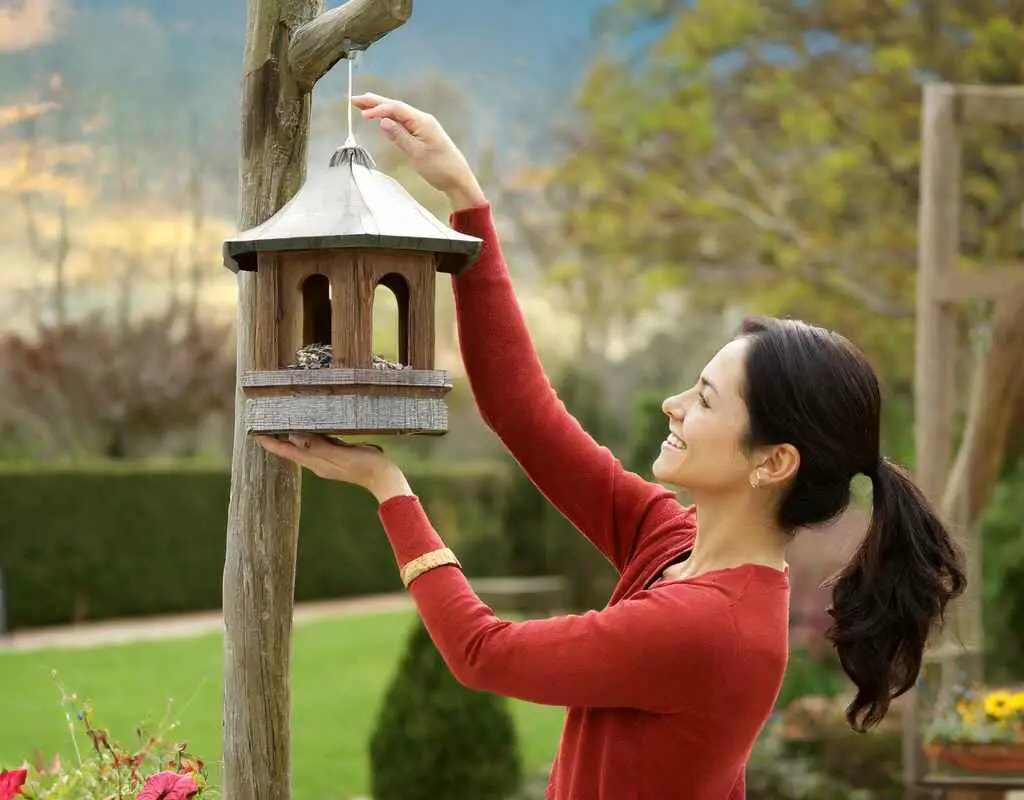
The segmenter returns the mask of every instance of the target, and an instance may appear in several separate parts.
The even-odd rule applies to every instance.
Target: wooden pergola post
[[[929,657],[951,667],[955,661],[962,674],[980,678],[983,670],[981,599],[981,539],[968,512],[966,498],[946,496],[957,413],[958,304],[968,300],[995,299],[1024,289],[1024,265],[991,266],[968,272],[957,270],[960,247],[961,178],[961,126],[976,124],[1024,124],[1024,87],[991,87],[933,84],[925,87],[921,130],[923,146],[920,181],[915,386],[916,477],[925,493],[944,513],[967,553],[968,588],[964,596],[951,606],[948,632]],[[930,778],[922,743],[919,697],[916,689],[909,697],[904,729],[904,775],[909,799],[924,796],[922,792],[941,790],[960,800],[1002,797],[1006,788],[1024,787],[1024,780],[1001,780],[997,778]]]
[[[288,800],[290,796],[290,656],[298,532],[300,479],[297,467],[267,454],[247,436],[244,424],[245,397],[237,390],[227,545],[223,578],[224,648],[223,707],[224,800]],[[350,52],[361,50],[404,23],[412,14],[412,0],[352,0],[323,14],[324,0],[249,0],[243,70],[239,227],[244,230],[267,220],[293,196],[304,180],[312,90],[317,81]],[[267,351],[274,344],[256,334],[256,273],[238,273],[237,369],[240,374],[278,355]]]

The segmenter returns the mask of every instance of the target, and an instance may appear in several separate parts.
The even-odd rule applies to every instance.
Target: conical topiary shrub
[[[408,641],[399,668],[386,694],[370,744],[371,795],[374,800],[506,800],[521,790],[522,768],[514,725],[505,698],[489,693],[473,691],[459,684],[449,671],[422,623],[418,619]]]

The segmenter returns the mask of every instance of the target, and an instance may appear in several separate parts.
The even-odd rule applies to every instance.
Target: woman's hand
[[[287,441],[268,436],[258,436],[255,441],[269,452],[292,461],[308,469],[321,478],[345,482],[360,486],[370,491],[381,503],[393,497],[413,494],[402,471],[385,456],[382,449],[373,444],[353,445],[334,438],[321,436],[290,434]]]
[[[352,98],[353,105],[360,109],[364,118],[380,120],[381,129],[407,157],[418,174],[434,188],[446,194],[455,210],[484,205],[487,201],[468,163],[436,118],[403,102],[373,94],[364,94]]]

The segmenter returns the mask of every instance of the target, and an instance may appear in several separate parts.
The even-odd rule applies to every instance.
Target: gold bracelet
[[[406,563],[401,569],[401,579],[407,589],[414,579],[428,571],[441,566],[452,565],[461,568],[461,563],[450,548],[441,548],[424,554]]]

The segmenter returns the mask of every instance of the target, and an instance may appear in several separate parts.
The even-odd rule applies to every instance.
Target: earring
[[[750,476],[749,481],[752,488],[759,488],[761,479],[759,471],[754,471]]]

